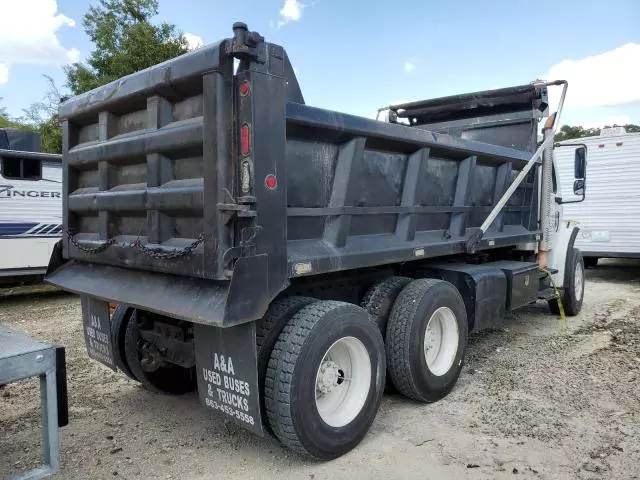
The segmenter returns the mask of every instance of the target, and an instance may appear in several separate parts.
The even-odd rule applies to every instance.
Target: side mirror
[[[585,192],[585,180],[583,179],[576,179],[574,182],[573,187],[573,191],[575,195],[580,196],[584,196]]]
[[[574,172],[574,178],[579,179],[586,179],[586,148],[582,146],[575,149]],[[582,187],[584,190],[584,181]],[[574,183],[574,192],[576,187]]]

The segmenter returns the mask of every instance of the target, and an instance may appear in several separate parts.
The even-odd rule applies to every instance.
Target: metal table
[[[68,424],[68,412],[65,355],[64,347],[42,343],[32,339],[21,333],[0,324],[0,385],[35,376],[40,376],[40,389],[43,435],[43,466],[30,470],[14,478],[14,480],[37,479],[46,477],[59,471],[59,435],[58,428]]]

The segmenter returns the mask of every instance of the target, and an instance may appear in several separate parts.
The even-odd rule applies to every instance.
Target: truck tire
[[[581,253],[579,249],[573,248],[567,262],[565,273],[563,292],[561,298],[566,315],[571,316],[575,316],[579,314],[582,306],[584,294],[584,261]],[[550,299],[548,303],[551,312],[557,315],[561,312],[558,306],[557,299]]]
[[[125,341],[124,346],[126,359],[130,370],[136,379],[147,389],[153,392],[174,395],[180,395],[196,390],[196,384],[195,367],[189,368],[185,368],[177,365],[169,364],[162,365],[152,371],[148,371],[143,367],[140,353],[142,341],[139,331],[137,319],[137,311],[134,309],[125,330]]]
[[[361,305],[370,315],[375,323],[377,324],[384,339],[386,335],[386,328],[390,312],[394,302],[400,292],[412,279],[407,277],[395,276],[391,276],[378,281],[371,286],[367,291],[361,303]],[[394,387],[389,372],[386,373],[385,392],[394,393],[396,389]]]
[[[125,344],[126,328],[133,313],[134,309],[124,304],[118,304],[110,319],[113,353],[116,367],[123,372],[126,376],[135,381],[138,381],[131,371],[128,365],[125,353]]]
[[[413,281],[402,290],[393,306],[387,327],[386,349],[390,375],[394,385],[403,395],[420,402],[435,402],[448,394],[456,383],[461,371],[467,343],[468,327],[465,305],[458,291],[450,282],[434,279],[420,279]]]
[[[585,267],[586,268],[594,268],[597,266],[599,259],[598,257],[584,257],[583,259]]]
[[[268,419],[272,430],[283,445],[303,455],[325,460],[336,458],[353,449],[365,435],[374,419],[380,404],[384,388],[386,364],[382,336],[365,311],[356,305],[334,301],[319,301],[304,307],[289,320],[278,338],[270,357],[265,380],[265,403]]]
[[[261,407],[263,419],[267,420],[264,402],[264,379],[267,367],[272,350],[282,330],[290,318],[302,308],[318,300],[310,297],[293,296],[275,300],[269,307],[262,319],[256,322],[257,365]],[[268,422],[264,422],[268,430],[269,428]]]
[[[400,292],[412,279],[407,277],[392,276],[376,282],[368,289],[360,305],[367,311],[378,326],[384,339],[386,333],[386,327],[390,311],[395,300]]]

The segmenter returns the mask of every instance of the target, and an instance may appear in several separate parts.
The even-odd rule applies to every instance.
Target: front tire
[[[380,405],[385,383],[385,357],[382,337],[377,327],[362,308],[348,303],[332,301],[319,301],[304,307],[287,322],[272,351],[265,379],[265,405],[271,429],[283,445],[301,454],[324,460],[336,458],[353,449],[367,433]]]
[[[399,294],[393,307],[387,327],[386,348],[389,370],[394,386],[405,396],[420,402],[435,402],[448,394],[455,384],[460,374],[467,342],[468,328],[466,312],[464,301],[455,287],[449,282],[433,279],[420,279],[412,282]]]
[[[575,316],[579,314],[582,306],[584,294],[584,261],[581,253],[579,249],[573,248],[567,261],[567,267],[565,271],[564,285],[561,299],[565,312],[569,316]],[[560,314],[557,299],[553,299],[548,302],[551,311],[555,314]]]

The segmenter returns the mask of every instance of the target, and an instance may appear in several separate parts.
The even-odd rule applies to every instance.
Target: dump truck
[[[375,418],[386,386],[418,402],[429,403],[444,398],[454,387],[462,368],[469,333],[496,326],[506,313],[544,299],[554,312],[579,313],[583,299],[583,260],[574,246],[578,225],[562,217],[561,201],[553,191],[553,135],[559,112],[549,115],[548,89],[567,87],[566,82],[556,81],[390,106],[384,122],[306,105],[287,52],[238,22],[231,37],[66,100],[59,109],[63,132],[63,237],[50,262],[47,281],[81,296],[84,333],[89,356],[158,393],[181,394],[197,390],[202,406],[258,435],[274,437],[289,449],[319,459],[334,459],[357,446]],[[575,191],[584,190],[586,151],[577,146]],[[538,125],[546,117],[540,143]]]

